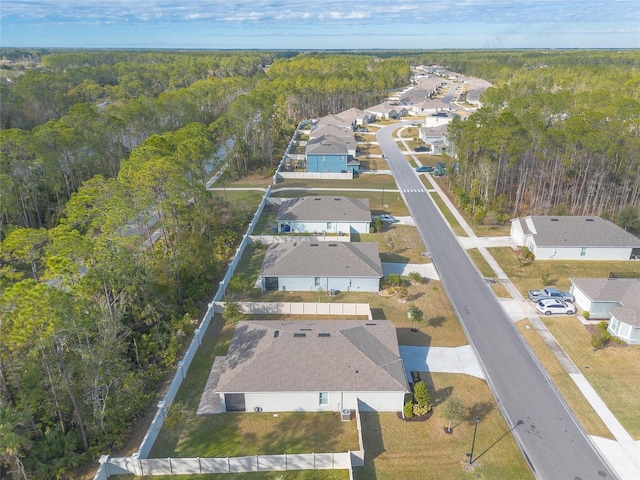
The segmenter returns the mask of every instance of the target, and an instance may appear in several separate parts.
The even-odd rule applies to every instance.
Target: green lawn
[[[640,440],[640,374],[640,347],[614,344],[594,352],[590,345],[590,332],[574,317],[556,317],[552,318],[543,318],[544,323],[574,362],[618,420],[635,440]]]
[[[613,436],[602,420],[591,406],[549,347],[532,326],[528,320],[522,320],[516,324],[521,333],[546,371],[573,412],[582,425],[589,434],[614,440]]]
[[[503,248],[493,248],[489,250],[491,254],[522,294],[526,297],[529,290],[543,287],[542,278],[543,273],[549,273],[549,284],[567,291],[570,286],[569,278],[607,278],[610,272],[637,272],[640,268],[636,262],[624,261],[566,261],[536,260],[527,264],[519,264],[516,253],[511,248],[505,247]]]
[[[485,381],[470,376],[446,374],[420,374],[431,392],[434,414],[429,420],[422,422],[406,422],[393,413],[362,413],[363,439],[365,447],[365,467],[354,470],[356,480],[384,479],[425,480],[460,479],[525,480],[534,478],[522,456],[505,422]],[[459,398],[465,408],[464,420],[453,422],[453,434],[444,433],[448,424],[443,415],[443,403],[452,396]],[[477,430],[474,454],[476,468],[469,468],[466,453],[470,451],[474,426],[473,418],[477,415],[481,417]]]
[[[199,415],[189,423],[186,430],[178,440],[173,442],[163,442],[163,446],[154,447],[153,454],[154,458],[205,457],[210,458],[283,454],[344,452],[359,449],[356,421],[342,422],[338,412],[305,413],[299,412],[280,412],[275,416],[269,413],[252,413],[231,413],[212,415]]]

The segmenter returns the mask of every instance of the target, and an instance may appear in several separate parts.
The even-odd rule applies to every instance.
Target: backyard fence
[[[359,459],[357,452],[333,453],[288,454],[274,455],[261,455],[238,457],[212,458],[178,458],[144,459],[136,457],[129,457],[111,458],[105,455],[101,460],[107,473],[107,477],[111,475],[132,474],[139,476],[213,474],[270,471],[276,471],[352,469],[352,456],[357,463]]]
[[[254,235],[250,236],[250,241],[253,243],[259,243],[265,245],[270,245],[276,243],[281,243],[305,241],[322,242],[350,242],[351,238],[349,233],[345,233],[341,235],[303,235],[305,236],[297,235],[291,235],[287,234],[281,235]]]
[[[256,315],[324,315],[331,316],[335,315],[342,316],[365,316],[367,319],[372,320],[372,314],[369,304],[365,303],[330,303],[284,302],[237,302],[243,314]],[[225,302],[214,302],[214,312],[219,313],[223,311]]]
[[[353,171],[349,170],[347,173],[317,172],[284,172],[278,171],[274,176],[274,183],[281,179],[320,179],[343,180],[349,180],[353,179]]]

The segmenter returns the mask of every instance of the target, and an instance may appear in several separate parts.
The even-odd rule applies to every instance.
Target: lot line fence
[[[322,303],[300,302],[237,302],[243,314],[256,315],[300,315],[353,316],[365,316],[367,319],[372,320],[372,314],[369,304],[365,303]],[[214,302],[214,309],[216,313],[222,312],[226,302]]]

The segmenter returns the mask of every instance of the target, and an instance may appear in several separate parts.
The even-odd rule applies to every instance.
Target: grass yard
[[[230,188],[226,188],[221,190],[216,190],[209,192],[213,195],[219,197],[223,200],[232,204],[243,204],[247,206],[251,206],[251,209],[254,213],[265,194],[265,191],[251,190],[235,190]],[[216,185],[215,188],[222,188],[222,185]]]
[[[521,265],[518,261],[516,252],[506,247],[489,249],[491,254],[522,294],[526,297],[529,289],[543,288],[542,277],[544,273],[549,273],[548,285],[552,285],[563,290],[568,290],[570,286],[569,278],[607,278],[610,271],[623,272],[636,272],[640,270],[640,266],[637,262],[623,261],[547,261],[535,260],[530,263]]]
[[[398,189],[395,181],[391,175],[361,175],[349,180],[311,179],[282,179],[272,188],[275,190],[282,188],[323,188],[329,191],[337,192],[343,190],[366,188],[382,189],[383,187],[387,189]],[[288,196],[288,193],[285,191],[280,194],[273,196]],[[269,182],[271,181],[271,177],[269,177]]]
[[[200,415],[191,420],[180,438],[172,444],[163,441],[163,448],[154,446],[153,456],[157,458],[202,457],[230,457],[260,455],[343,452],[359,449],[356,421],[342,422],[338,412],[305,413],[299,412],[279,412],[276,417],[269,413],[253,413],[232,413],[212,415]]]
[[[591,385],[620,422],[635,440],[640,440],[640,375],[640,347],[615,344],[594,352],[590,345],[590,334],[584,326],[574,317],[555,317],[553,318],[543,318],[544,323],[575,363]]]
[[[614,437],[580,391],[572,379],[528,320],[522,320],[516,324],[523,337],[547,372],[569,406],[585,429],[589,434],[614,440]],[[566,321],[567,317],[563,317],[562,321]]]
[[[361,170],[368,170],[374,172],[380,170],[388,170],[388,165],[385,159],[379,158],[368,158],[359,156],[357,157],[361,162]]]
[[[412,226],[393,224],[385,224],[383,231],[369,234],[352,234],[351,241],[368,242],[376,242],[379,246],[380,257],[382,262],[403,263],[414,263],[419,264],[430,263],[430,259],[423,255],[426,249],[416,228]]]
[[[447,374],[424,374],[420,376],[428,386],[434,406],[433,416],[425,422],[406,422],[393,413],[362,413],[363,439],[365,447],[365,467],[354,470],[356,480],[385,480],[389,479],[420,480],[464,479],[525,480],[534,479],[501,414],[485,381],[470,376]],[[453,434],[444,433],[448,424],[443,415],[443,404],[451,395],[459,398],[465,408],[464,420],[453,422]],[[473,418],[477,415],[482,418],[478,426],[474,452],[475,468],[469,468],[467,454],[470,450],[474,426]]]

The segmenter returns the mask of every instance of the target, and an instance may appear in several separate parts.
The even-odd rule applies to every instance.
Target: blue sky
[[[421,49],[472,48],[640,48],[640,3],[636,0],[384,0],[367,1],[357,0],[238,0],[2,0],[0,7],[0,47],[148,48],[208,48],[212,49],[279,48],[304,49],[407,48]]]

